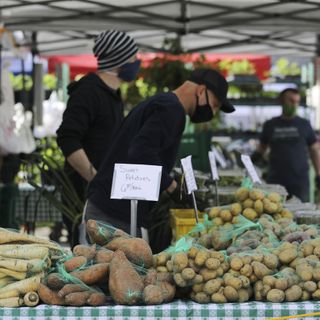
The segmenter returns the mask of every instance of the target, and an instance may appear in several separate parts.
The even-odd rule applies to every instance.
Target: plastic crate
[[[171,222],[171,226],[173,233],[173,240],[177,240],[179,239],[190,231],[191,231],[194,226],[196,225],[196,221],[194,213],[194,209],[171,209],[170,212]],[[204,213],[203,212],[199,212],[199,222],[203,222],[203,217]]]

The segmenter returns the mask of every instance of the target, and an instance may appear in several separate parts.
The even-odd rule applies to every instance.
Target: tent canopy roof
[[[314,56],[317,50],[317,34],[320,29],[320,0],[297,0],[293,1],[283,0],[226,0],[222,1],[208,0],[102,0],[2,0],[0,8],[0,19],[6,28],[13,31],[20,30],[27,32],[37,31],[37,50],[41,53],[55,54],[90,53],[92,46],[92,39],[100,32],[107,29],[116,29],[129,32],[136,40],[142,50],[149,51],[164,51],[162,45],[165,38],[178,37],[184,52],[213,52],[236,53],[283,54],[289,55]]]

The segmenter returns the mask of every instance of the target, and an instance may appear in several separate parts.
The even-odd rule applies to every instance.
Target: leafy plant
[[[26,172],[27,182],[37,190],[38,190],[40,194],[48,200],[50,204],[54,206],[59,211],[70,220],[73,221],[73,228],[75,228],[80,221],[84,204],[82,200],[80,199],[69,178],[63,169],[60,162],[56,160],[53,156],[45,155],[38,153],[33,153],[28,156],[27,161],[24,161],[24,172]],[[36,176],[29,173],[34,171],[35,167],[42,177],[42,181],[46,181],[46,184],[37,180]],[[54,191],[48,190],[48,185],[54,186]],[[60,201],[62,196],[64,201]]]

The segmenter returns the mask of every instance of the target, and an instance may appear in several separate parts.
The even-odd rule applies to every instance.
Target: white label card
[[[185,174],[185,178],[188,191],[188,194],[190,194],[194,191],[198,189],[197,186],[194,174],[191,160],[191,156],[188,156],[188,157],[181,159],[181,162],[184,174]]]
[[[215,157],[217,161],[223,169],[227,167],[227,164],[225,159],[223,155],[224,154],[222,154],[213,146],[212,145],[211,149],[214,154]]]
[[[153,201],[158,201],[159,196],[162,168],[161,166],[149,165],[125,164],[117,163],[114,167],[111,195],[111,199],[131,199]]]
[[[261,181],[258,175],[250,157],[247,155],[241,155],[241,160],[245,167],[252,180],[253,183],[257,183],[261,184]]]
[[[217,168],[215,155],[213,151],[209,151],[208,153],[209,159],[211,170],[213,180],[219,180],[219,177]]]

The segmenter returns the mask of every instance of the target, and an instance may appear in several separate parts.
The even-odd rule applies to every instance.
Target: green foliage
[[[29,75],[24,75],[20,74],[15,76],[12,72],[8,75],[10,76],[10,80],[14,90],[19,91],[24,89],[22,88],[25,87],[26,91],[30,91],[32,89],[33,81],[31,76]],[[45,90],[52,90],[56,89],[57,85],[57,79],[55,75],[51,74],[45,74],[43,78],[43,83]],[[23,87],[23,82],[24,82],[24,86]]]
[[[283,57],[276,61],[275,66],[272,70],[271,75],[272,73],[272,76],[284,77],[287,76],[298,76],[301,74],[301,70],[297,63],[293,62],[290,63],[289,60]]]
[[[255,74],[256,71],[254,66],[250,61],[246,59],[233,61],[230,59],[224,59],[226,60],[221,60],[218,64],[219,68],[223,71],[227,72],[228,75],[251,75]]]

